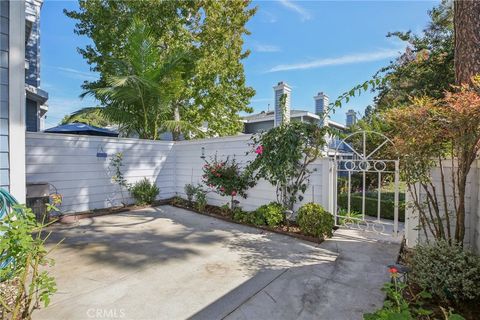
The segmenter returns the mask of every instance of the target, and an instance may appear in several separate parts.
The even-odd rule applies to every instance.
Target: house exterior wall
[[[1,1],[0,4],[2,20],[1,19],[2,81],[0,102],[1,100],[0,118],[2,118],[0,125],[0,149],[1,165],[0,178],[2,187],[7,188],[19,202],[25,202],[25,54],[25,1]],[[5,68],[8,75],[8,84],[5,74]],[[8,58],[6,62],[4,58]]]
[[[249,123],[245,123],[244,129],[244,133],[249,134],[260,133],[258,132],[267,131],[274,127],[274,120],[269,120],[271,121],[253,122]]]
[[[122,198],[118,188],[111,180],[112,172],[109,166],[109,159],[115,152],[123,152],[124,156],[122,171],[130,183],[146,177],[154,181],[160,189],[160,198],[168,198],[178,195],[184,197],[184,185],[190,183],[201,183],[204,161],[201,157],[203,146],[207,160],[216,154],[219,158],[234,157],[241,166],[254,156],[245,154],[250,150],[250,135],[210,139],[172,142],[144,140],[40,133],[27,133],[27,152],[26,156],[27,168],[27,183],[47,182],[52,184],[64,198],[61,210],[66,213],[75,212],[120,205]],[[328,159],[320,159],[311,166],[316,170],[311,176],[310,187],[305,194],[304,202],[315,201],[328,208],[328,175],[330,163]],[[239,199],[242,207],[247,210],[253,210],[262,205],[276,200],[275,187],[263,180],[256,187],[248,191],[249,197],[245,199]],[[208,192],[207,197],[209,204],[222,205],[228,202],[228,198],[220,196],[213,192]],[[96,158],[97,151],[108,153],[108,158]],[[127,202],[133,202],[128,197]]]
[[[0,187],[8,189],[10,185],[9,158],[9,50],[9,28],[10,22],[9,1],[1,1],[0,4],[0,80]]]

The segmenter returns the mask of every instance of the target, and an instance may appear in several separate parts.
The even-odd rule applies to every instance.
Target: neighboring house
[[[26,102],[26,131],[43,131],[45,128],[45,115],[48,110],[46,103],[48,99],[48,93],[40,88],[40,9],[44,0],[25,0],[25,80]]]
[[[303,122],[316,123],[320,126],[326,125],[343,133],[348,132],[348,127],[356,122],[356,113],[352,110],[347,111],[347,125],[342,124],[328,119],[323,119],[324,113],[328,111],[329,99],[325,93],[319,92],[314,98],[314,108],[315,112],[310,112],[305,110],[291,109],[291,99],[292,89],[286,82],[279,82],[277,86],[273,86],[274,92],[275,103],[273,111],[263,111],[259,113],[243,117],[244,127],[244,133],[251,134],[269,130],[284,121],[298,121]],[[338,138],[334,136],[327,136],[328,146],[328,153],[332,154],[340,142]],[[286,94],[286,101],[284,110],[282,111],[280,105],[280,99],[283,94]]]

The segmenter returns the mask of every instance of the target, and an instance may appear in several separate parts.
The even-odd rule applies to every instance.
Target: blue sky
[[[292,86],[292,108],[314,111],[313,96],[320,91],[327,93],[331,101],[357,84],[369,79],[375,72],[397,56],[404,44],[384,36],[391,31],[408,31],[421,32],[428,22],[427,11],[439,1],[284,1],[257,1],[252,4],[258,6],[258,12],[247,25],[252,34],[246,37],[245,48],[251,49],[251,55],[244,61],[247,83],[257,91],[251,102],[256,112],[268,109],[268,105],[273,106],[273,86],[280,81],[285,81]],[[45,0],[41,15],[41,86],[50,94],[47,127],[55,126],[63,116],[83,107],[96,105],[95,100],[78,98],[82,91],[80,86],[84,80],[91,80],[97,77],[77,52],[76,47],[81,47],[90,42],[88,38],[78,36],[73,33],[74,22],[63,14],[63,9],[77,9],[77,2]],[[351,108],[361,113],[368,104],[372,103],[373,95],[366,92],[332,115],[332,119],[344,123],[346,110]]]

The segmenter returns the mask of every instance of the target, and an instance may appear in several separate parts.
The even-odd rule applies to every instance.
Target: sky
[[[321,91],[325,92],[332,101],[344,92],[372,77],[375,72],[397,57],[406,45],[396,39],[386,37],[387,32],[411,30],[419,34],[428,24],[428,11],[439,1],[303,1],[281,0],[277,1],[254,1],[251,5],[259,7],[256,15],[248,22],[247,27],[251,34],[245,37],[245,49],[251,49],[251,55],[243,61],[248,85],[256,89],[256,94],[250,102],[256,113],[273,107],[273,86],[281,80],[292,86],[292,108],[314,112],[314,96]],[[89,70],[89,66],[77,51],[77,47],[83,47],[91,41],[87,38],[73,33],[75,21],[63,15],[63,8],[70,10],[78,8],[77,1],[65,1],[45,0],[41,13],[41,87],[49,93],[46,128],[54,126],[66,115],[80,108],[97,105],[96,101],[91,98],[80,99],[81,85],[85,80],[95,80],[99,76]],[[367,92],[354,99],[330,116],[333,120],[344,123],[346,110],[353,109],[361,115],[367,105],[372,104],[374,94]]]

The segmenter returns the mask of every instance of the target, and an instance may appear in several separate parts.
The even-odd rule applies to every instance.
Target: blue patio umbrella
[[[46,131],[44,132],[51,133],[75,134],[84,135],[101,136],[118,137],[118,132],[113,131],[106,129],[93,126],[82,123],[70,123],[68,124],[62,125],[44,130]]]

